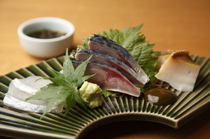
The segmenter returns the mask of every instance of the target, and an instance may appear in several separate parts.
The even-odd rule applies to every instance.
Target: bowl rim
[[[40,42],[54,42],[66,39],[67,38],[68,38],[73,35],[75,31],[75,27],[74,26],[71,22],[66,20],[62,18],[54,17],[37,17],[39,18],[34,18],[26,21],[19,25],[19,28],[18,26],[17,32],[19,36],[20,37],[27,40],[31,41]],[[30,25],[34,24],[35,23],[46,22],[44,21],[49,22],[54,22],[59,23],[57,22],[63,23],[69,26],[70,27],[70,31],[66,32],[66,34],[62,36],[54,38],[42,39],[31,37],[27,35],[23,32],[24,29]]]

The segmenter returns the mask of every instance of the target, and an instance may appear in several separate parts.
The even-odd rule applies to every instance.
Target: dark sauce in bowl
[[[167,89],[163,88],[155,88],[151,89],[145,92],[144,96],[145,100],[154,105],[163,106],[165,106],[175,103],[177,99],[177,95],[173,92]]]
[[[28,33],[27,35],[34,38],[45,39],[55,38],[65,35],[66,33],[53,30],[47,29],[41,29],[43,30],[39,30]]]

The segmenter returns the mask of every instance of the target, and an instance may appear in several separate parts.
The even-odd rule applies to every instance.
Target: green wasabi
[[[85,81],[79,90],[81,97],[85,103],[85,104],[91,108],[94,108],[102,105],[103,101],[102,96],[102,89],[96,84]]]

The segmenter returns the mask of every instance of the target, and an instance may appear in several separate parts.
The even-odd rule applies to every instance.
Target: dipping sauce
[[[65,35],[66,33],[53,30],[46,29],[42,29],[42,30],[33,31],[33,32],[27,34],[28,36],[36,38],[45,39],[55,38]]]
[[[163,106],[164,106],[175,103],[177,99],[177,95],[171,91],[167,89],[163,88],[156,88],[149,90],[145,92],[144,96],[145,100],[154,105]]]

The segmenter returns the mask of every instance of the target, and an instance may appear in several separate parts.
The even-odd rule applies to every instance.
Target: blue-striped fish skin
[[[108,54],[109,55],[115,57],[119,59],[134,70],[138,75],[139,76],[141,76],[141,81],[144,85],[145,84],[149,81],[149,78],[144,71],[136,61],[128,52],[127,50],[115,42],[103,36],[99,35],[93,35],[90,39],[88,43],[90,49],[93,50]]]
[[[117,69],[119,71],[125,76],[135,85],[141,87],[145,86],[144,85],[141,81],[141,76],[138,76],[138,75],[135,71],[118,59],[114,57],[107,54],[92,50],[88,49],[81,49],[79,50],[78,50],[75,56],[75,57],[77,60],[81,60],[85,61],[87,59],[91,56],[92,56],[90,60],[91,62],[98,63],[110,66]]]
[[[88,79],[89,83],[90,82],[98,84],[100,87],[110,91],[112,91],[127,94],[135,97],[139,97],[141,93],[141,91],[135,86],[123,75],[118,71],[116,69],[106,65],[98,63],[89,62],[86,69],[85,74],[86,75],[95,75]],[[75,66],[75,67],[82,63],[84,61],[73,60],[72,62]]]

